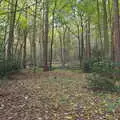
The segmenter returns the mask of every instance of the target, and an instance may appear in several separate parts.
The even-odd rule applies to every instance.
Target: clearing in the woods
[[[33,73],[29,71],[25,71],[20,73],[8,75],[11,80],[2,82],[0,89],[0,120],[120,120],[120,112],[119,107],[114,104],[119,99],[119,95],[114,93],[107,93],[97,92],[93,91],[87,87],[86,80],[86,74],[67,71],[58,71],[50,72],[42,73],[44,72],[37,73]]]

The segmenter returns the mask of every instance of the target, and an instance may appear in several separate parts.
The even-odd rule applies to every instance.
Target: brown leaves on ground
[[[115,111],[109,112],[108,111],[108,101],[112,103],[114,99],[118,98],[118,95],[107,94],[106,96],[104,95],[97,95],[95,94],[91,91],[87,89],[86,84],[85,78],[85,74],[81,73],[66,72],[66,71],[60,72],[62,71],[56,72],[48,72],[34,73],[26,71],[22,72],[13,74],[9,76],[10,81],[6,81],[8,82],[3,84],[2,85],[0,89],[0,120],[120,120],[119,116],[120,112],[116,110],[120,108],[117,106]]]

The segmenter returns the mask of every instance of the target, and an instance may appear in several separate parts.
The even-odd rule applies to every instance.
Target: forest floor
[[[4,80],[1,85],[0,88],[0,120],[120,120],[120,109],[119,105],[116,105],[116,101],[119,101],[120,95],[119,95],[115,93],[105,93],[101,92],[97,93],[93,91],[87,87],[86,74],[84,73],[79,73],[68,71],[61,71],[45,72],[33,73],[29,71],[23,71],[25,72],[21,72],[9,75],[9,80]]]

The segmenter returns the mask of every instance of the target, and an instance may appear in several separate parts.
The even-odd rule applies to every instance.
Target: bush
[[[89,73],[93,72],[93,67],[94,63],[96,63],[102,59],[100,58],[96,58],[92,57],[94,58],[85,59],[83,63],[83,71]]]
[[[93,73],[90,75],[88,77],[89,86],[92,88],[100,90],[111,91],[119,91],[120,87],[120,78],[119,73],[120,75],[120,70],[118,69],[116,69],[115,65],[116,64],[109,60],[104,60],[94,63],[92,67],[93,67],[92,69]]]
[[[17,62],[15,58],[10,59],[12,58],[5,60],[4,58],[0,58],[0,76],[3,76],[10,72],[17,71],[20,69],[20,63],[18,60]]]
[[[91,73],[89,72],[93,72],[93,67],[94,63],[98,63],[96,62],[102,61],[103,56],[101,51],[103,50],[100,49],[96,49],[96,47],[92,49],[92,57],[88,59],[89,58],[84,59],[83,66],[83,68],[84,72]]]
[[[94,90],[98,90],[111,91],[115,91],[116,89],[114,82],[114,80],[107,78],[109,77],[98,75],[100,74],[91,74],[93,75],[89,75],[88,78],[89,81],[88,81],[90,88],[92,88]]]

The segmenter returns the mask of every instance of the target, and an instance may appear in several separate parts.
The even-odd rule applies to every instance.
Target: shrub
[[[120,75],[120,70],[118,69],[116,69],[115,65],[116,64],[109,60],[103,60],[98,62],[97,62],[93,64],[92,69],[93,73],[90,75],[88,77],[89,86],[92,88],[97,89],[108,91],[119,91],[120,86],[119,82],[120,84],[120,78],[119,73]]]
[[[91,57],[93,58],[86,59],[84,60],[83,65],[83,71],[88,73],[93,72],[93,67],[94,63],[96,63],[102,59],[100,57],[98,58]]]
[[[17,71],[19,70],[21,66],[20,65],[20,61],[16,61],[16,59],[14,58],[10,59],[12,58],[5,60],[5,59],[1,57],[0,60],[0,76],[3,76],[10,72]]]
[[[114,80],[108,78],[108,77],[100,75],[101,74],[94,74],[96,73],[89,75],[88,77],[88,81],[90,88],[92,88],[94,90],[98,90],[111,91],[115,91],[116,88],[115,87]]]
[[[83,66],[83,71],[85,72],[89,72],[87,73],[93,72],[93,67],[94,63],[96,63],[100,61],[102,61],[103,56],[101,51],[103,50],[99,49],[96,49],[96,47],[92,49],[92,54],[91,58],[87,59],[89,58],[84,59]]]

